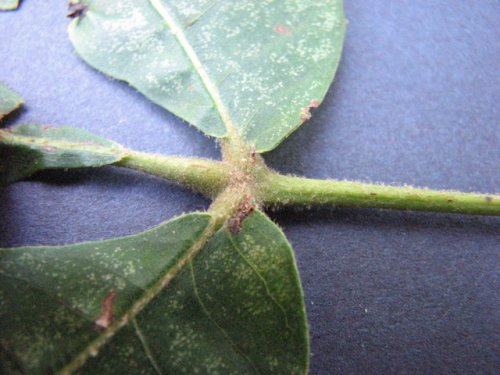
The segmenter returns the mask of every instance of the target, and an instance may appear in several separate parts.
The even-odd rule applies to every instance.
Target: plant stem
[[[358,207],[388,208],[392,209],[441,212],[465,214],[490,215],[500,215],[500,196],[450,191],[439,191],[427,189],[419,189],[407,186],[398,187],[361,183],[348,181],[326,180],[320,180],[286,176],[271,172],[261,184],[259,190],[261,199],[264,205],[275,205],[316,206],[320,205]]]
[[[256,183],[255,196],[265,206],[334,206],[384,208],[404,210],[427,211],[468,214],[500,216],[500,195],[493,195],[424,189],[419,189],[408,186],[398,187],[346,181],[309,179],[282,175],[269,171],[259,174]],[[185,185],[210,197],[215,197],[226,189],[231,182],[232,170],[228,163],[204,159],[165,156],[131,151],[127,151],[127,156],[114,165],[130,168],[152,174]],[[233,195],[243,194],[239,186],[233,186]],[[245,179],[241,179],[235,182],[243,183]]]
[[[127,156],[114,165],[137,170],[170,180],[189,187],[209,197],[215,197],[228,185],[230,176],[225,163],[206,159],[165,156],[131,151],[127,151]]]

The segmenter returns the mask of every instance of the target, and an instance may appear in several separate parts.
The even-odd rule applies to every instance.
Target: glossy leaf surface
[[[4,84],[0,81],[0,120],[6,115],[18,108],[23,102],[23,99],[15,92],[9,88]],[[0,10],[8,8],[2,8],[2,4],[1,0],[0,1]]]
[[[85,0],[80,2],[82,10],[70,26],[70,37],[78,53],[90,64],[108,75],[128,82],[153,101],[181,117],[211,136],[223,137],[234,128],[261,153],[273,149],[288,135],[311,116],[310,109],[320,104],[334,76],[342,48],[345,24],[341,0],[263,1],[151,0],[125,0],[117,3],[104,0]]]
[[[264,214],[257,212],[247,218],[240,233],[233,235],[225,228],[220,229],[195,258],[133,318],[113,335],[96,328],[94,322],[102,313],[102,301],[114,291],[113,312],[116,320],[144,295],[151,292],[150,285],[170,271],[175,263],[201,236],[209,221],[207,214],[186,215],[139,235],[112,240],[59,247],[0,249],[0,333],[3,373],[10,374],[16,369],[32,374],[47,374],[58,371],[82,353],[89,353],[83,366],[76,373],[89,374],[183,374],[206,373],[241,374],[302,374],[306,372],[308,355],[307,334],[303,297],[291,248],[281,232]],[[100,335],[106,336],[106,344],[98,350],[92,348],[90,343]]]
[[[123,148],[118,144],[80,129],[65,127],[53,127],[36,124],[25,124],[8,129],[0,130],[0,184],[13,182],[26,177],[42,169],[55,168],[68,168],[97,167],[113,163],[120,160],[124,154]]]

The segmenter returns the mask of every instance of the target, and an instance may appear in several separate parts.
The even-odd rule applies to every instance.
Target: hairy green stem
[[[170,180],[189,187],[209,197],[215,197],[228,185],[230,177],[226,163],[206,159],[165,156],[131,151],[127,151],[127,155],[114,165],[133,169],[144,172]]]
[[[266,178],[261,184],[260,189],[261,200],[266,205],[293,205],[316,206],[321,205],[336,206],[384,208],[404,210],[429,211],[466,214],[489,215],[500,215],[500,196],[450,191],[439,191],[427,189],[419,189],[407,186],[399,187],[371,184],[348,181],[326,180],[319,180],[280,175],[276,173],[269,173]]]
[[[349,181],[323,180],[286,176],[267,170],[263,163],[257,163],[255,168],[260,168],[253,190],[256,199],[264,206],[334,206],[384,208],[404,210],[428,211],[466,214],[489,215],[500,215],[500,195],[468,193],[415,188],[407,186],[400,187],[361,183]],[[204,159],[165,156],[131,151],[127,151],[127,155],[116,165],[149,173],[185,185],[210,197],[215,197],[231,185],[231,196],[237,201],[237,195],[249,194],[243,185],[248,184],[245,178],[237,175],[228,163]],[[252,171],[240,171],[245,175]]]

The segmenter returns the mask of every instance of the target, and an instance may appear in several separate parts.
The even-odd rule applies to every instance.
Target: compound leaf
[[[301,124],[310,118],[310,109],[320,104],[333,78],[340,58],[345,28],[342,0],[225,1],[189,0],[125,0],[118,2],[103,0],[81,0],[72,2],[71,13],[76,19],[70,24],[70,37],[80,56],[91,65],[108,75],[128,82],[153,101],[179,116],[211,136],[223,137],[233,130],[237,130],[248,144],[253,144],[258,152],[270,151]]]

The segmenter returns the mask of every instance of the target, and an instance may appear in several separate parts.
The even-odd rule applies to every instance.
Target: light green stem
[[[114,165],[130,168],[141,171],[170,180],[189,187],[209,197],[215,197],[229,184],[229,173],[225,163],[206,159],[165,156],[131,151],[127,151],[127,156]]]
[[[418,189],[407,186],[399,187],[361,183],[348,181],[324,180],[311,179],[280,175],[276,173],[269,173],[260,186],[260,197],[264,205],[321,206],[319,205],[334,206],[385,208],[404,210],[429,211],[466,214],[489,215],[500,215],[500,196],[450,191],[439,191],[427,189]]]
[[[322,180],[285,176],[268,170],[259,174],[254,191],[257,199],[263,206],[331,206],[385,208],[403,210],[428,211],[466,214],[489,215],[500,216],[500,195],[482,194],[414,188],[409,186],[397,187],[348,181]],[[231,182],[231,168],[227,163],[204,159],[165,156],[131,151],[127,151],[127,155],[117,165],[149,173],[185,185],[210,197],[215,197],[226,189]],[[234,193],[238,193],[238,185],[233,186]]]

